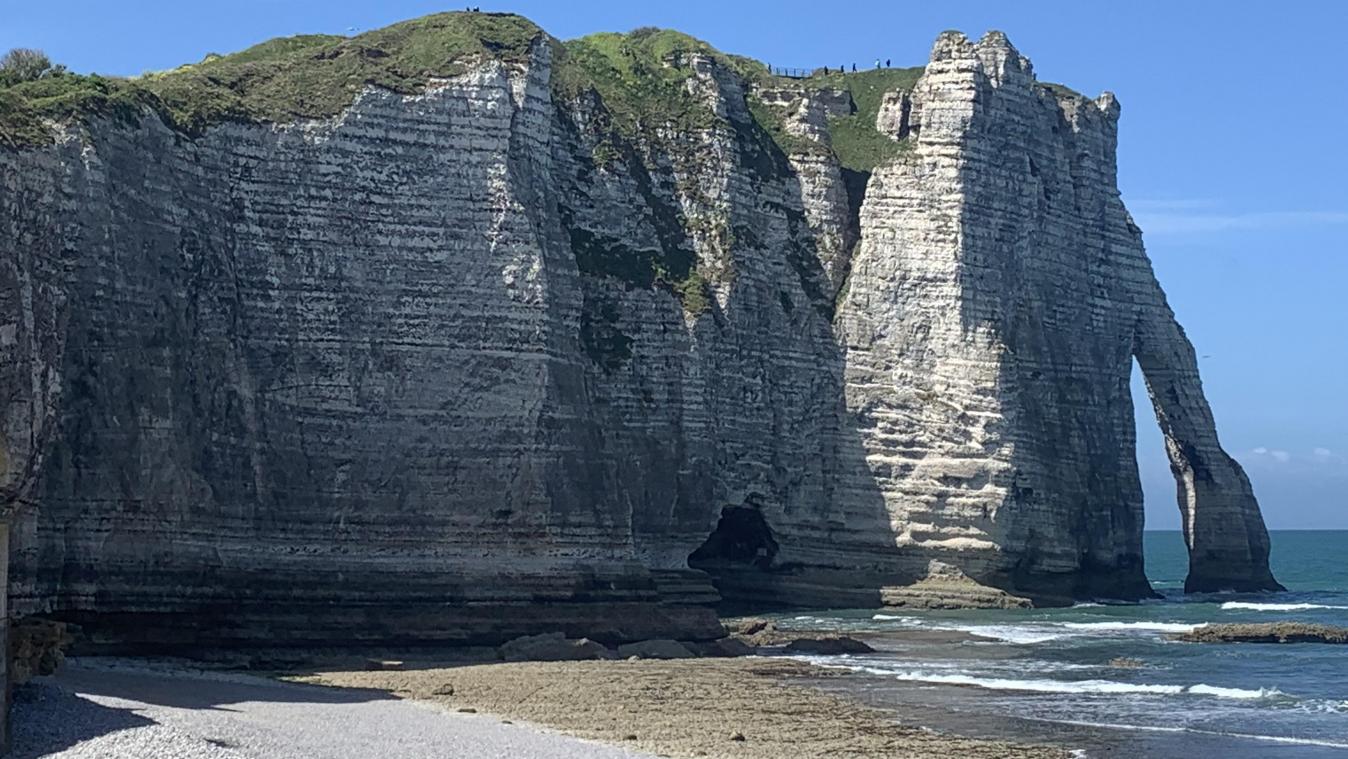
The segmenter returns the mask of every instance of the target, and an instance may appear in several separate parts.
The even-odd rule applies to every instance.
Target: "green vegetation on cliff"
[[[593,93],[601,101],[608,123],[597,123],[599,142],[591,156],[596,167],[625,162],[636,171],[635,146],[657,144],[674,155],[701,145],[699,140],[685,141],[688,135],[708,129],[732,130],[743,161],[762,177],[777,176],[789,171],[786,156],[803,153],[829,153],[829,146],[788,130],[789,106],[763,101],[755,90],[808,92],[823,89],[848,91],[857,106],[856,113],[831,119],[832,149],[845,171],[866,172],[901,153],[905,146],[876,131],[874,124],[885,91],[911,88],[923,69],[889,69],[852,73],[819,74],[801,80],[774,76],[760,61],[721,53],[704,42],[672,30],[642,28],[627,34],[601,33],[563,43],[557,49],[553,77],[554,90],[562,100],[577,100]],[[583,271],[615,278],[633,286],[648,287],[658,283],[670,287],[691,314],[709,307],[708,283],[681,251],[688,242],[662,238],[664,251],[619,250],[613,243],[582,232],[576,258]],[[689,81],[710,75],[733,87],[735,79],[742,85],[750,123],[718,115],[700,93],[714,85]],[[808,291],[815,281],[802,273],[802,282]]]
[[[851,115],[830,118],[829,129],[833,152],[842,166],[850,170],[867,172],[902,153],[908,144],[896,141],[880,133],[874,126],[884,94],[896,90],[912,90],[925,67],[868,69],[856,72],[833,70],[826,74],[821,69],[802,79],[778,77],[771,74],[765,65],[751,59],[730,56],[738,71],[750,82],[764,88],[808,91],[828,89],[848,92],[857,108]],[[786,153],[810,152],[815,149],[809,140],[789,133],[783,123],[787,113],[784,107],[765,104],[750,96],[749,103],[753,116]]]
[[[572,100],[596,94],[609,123],[599,125],[599,142],[592,157],[597,166],[623,161],[632,173],[649,208],[661,243],[658,250],[630,250],[616,241],[571,228],[572,241],[580,271],[614,278],[634,287],[664,286],[679,300],[688,314],[698,315],[710,308],[710,285],[698,266],[678,210],[662,201],[653,188],[643,160],[638,155],[643,146],[658,144],[676,154],[685,149],[682,138],[717,126],[721,119],[689,89],[688,81],[693,75],[693,54],[724,63],[726,57],[703,42],[679,32],[644,27],[627,34],[601,33],[559,44],[553,71],[553,89],[561,99]],[[590,340],[590,347],[606,345],[603,341]]]
[[[599,33],[563,43],[554,72],[554,87],[565,97],[575,97],[591,89],[598,93],[617,128],[630,137],[667,128],[690,130],[706,128],[714,124],[715,116],[685,88],[692,70],[678,63],[682,54],[701,53],[713,56],[720,55],[706,43],[676,31],[642,27],[628,34]]]
[[[484,57],[522,64],[539,42],[553,45],[553,89],[559,100],[599,99],[599,141],[591,157],[595,166],[612,167],[620,163],[644,176],[637,181],[659,217],[661,251],[621,250],[602,238],[573,240],[578,264],[584,271],[615,277],[635,287],[666,286],[692,314],[704,312],[710,305],[710,283],[697,266],[680,210],[656,198],[642,155],[655,144],[670,152],[697,150],[702,141],[686,137],[707,129],[731,130],[746,164],[761,177],[778,176],[788,171],[787,154],[829,151],[826,145],[787,131],[788,107],[762,102],[755,89],[810,91],[824,88],[849,91],[858,111],[829,121],[834,151],[844,169],[866,173],[904,148],[874,129],[876,113],[886,90],[911,87],[921,69],[893,69],[812,76],[804,80],[776,77],[760,62],[719,52],[706,43],[676,31],[643,27],[627,34],[601,33],[562,43],[551,38],[527,19],[511,14],[453,12],[426,16],[355,36],[305,35],[274,39],[229,55],[208,55],[200,62],[132,78],[72,74],[53,66],[38,78],[0,78],[0,146],[21,147],[45,144],[53,138],[49,123],[95,117],[131,122],[152,110],[169,126],[193,137],[222,122],[273,123],[333,116],[349,105],[364,87],[375,86],[406,94],[420,93],[433,79],[459,75]],[[704,93],[715,85],[690,81],[709,73],[725,85],[742,84],[750,121],[728,119],[712,110]]]
[[[875,69],[856,73],[834,74],[819,78],[825,81],[840,80],[837,86],[849,90],[857,110],[849,116],[831,119],[829,125],[834,151],[842,165],[849,169],[868,172],[902,152],[909,143],[896,141],[876,130],[876,120],[883,97],[888,92],[898,90],[911,91],[925,67]]]
[[[42,124],[43,119],[60,120],[90,115],[129,117],[145,107],[153,108],[170,126],[195,135],[211,125],[227,121],[276,122],[332,116],[346,107],[366,84],[410,94],[423,90],[431,79],[456,75],[466,70],[465,61],[486,55],[508,61],[524,60],[533,41],[543,34],[534,24],[516,14],[444,13],[411,20],[349,38],[327,35],[307,35],[271,40],[231,55],[210,55],[198,63],[130,79],[66,74],[0,88],[0,142],[20,146],[44,143],[51,138]]]
[[[133,118],[144,108],[154,109],[171,126],[191,135],[225,121],[276,122],[332,116],[348,105],[363,86],[372,85],[407,94],[421,91],[431,79],[461,74],[472,59],[490,56],[514,63],[526,59],[531,44],[545,34],[529,20],[510,14],[452,12],[411,20],[348,38],[334,35],[304,35],[275,39],[229,55],[209,55],[201,62],[129,79],[62,72],[32,81],[0,82],[0,143],[18,146],[41,144],[51,139],[43,121],[95,116]],[[741,76],[749,85],[840,88],[851,92],[859,111],[833,121],[834,150],[845,167],[867,171],[896,151],[898,145],[874,130],[875,113],[885,90],[912,86],[921,69],[887,69],[813,76],[804,81],[775,78],[761,62],[720,53],[706,43],[676,31],[646,28],[626,34],[600,33],[556,45],[554,84],[563,96],[576,96],[590,90],[598,93],[618,130],[630,135],[657,130],[687,131],[712,127],[717,117],[685,86],[692,73],[683,54],[700,53]],[[783,111],[748,97],[754,118],[784,152],[810,150],[808,141],[790,134],[782,127]]]

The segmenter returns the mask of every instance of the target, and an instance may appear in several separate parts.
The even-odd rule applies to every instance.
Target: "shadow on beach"
[[[187,671],[149,662],[94,659],[69,665],[55,676],[38,678],[15,689],[11,717],[13,729],[10,759],[48,756],[92,739],[122,731],[160,724],[139,711],[146,704],[182,709],[235,711],[230,705],[245,702],[339,704],[395,699],[392,694],[374,689],[332,688],[280,682],[250,675]]]
[[[50,678],[42,678],[15,688],[11,710],[12,738],[8,759],[27,759],[45,756],[62,751],[84,741],[114,732],[153,725],[154,721],[127,709],[104,706],[55,684]]]

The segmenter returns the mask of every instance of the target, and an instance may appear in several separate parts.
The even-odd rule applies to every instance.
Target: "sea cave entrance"
[[[691,568],[704,570],[731,565],[746,565],[765,570],[770,568],[779,550],[779,546],[760,508],[747,499],[744,506],[724,506],[716,526],[704,543],[689,555],[688,564]]]

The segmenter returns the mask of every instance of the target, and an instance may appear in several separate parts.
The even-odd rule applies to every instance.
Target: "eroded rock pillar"
[[[1135,354],[1145,379],[1177,484],[1177,494],[1190,563],[1184,591],[1193,592],[1281,590],[1268,567],[1269,538],[1249,481],[1239,464],[1222,449],[1217,437],[1213,416],[1202,390],[1194,349],[1156,286],[1160,306],[1141,316],[1135,341]]]

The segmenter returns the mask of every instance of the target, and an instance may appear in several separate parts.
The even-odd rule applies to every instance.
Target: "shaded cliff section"
[[[0,481],[0,517],[8,519],[19,509],[33,505],[33,494],[56,431],[62,385],[62,362],[66,342],[68,311],[66,251],[78,244],[79,228],[63,219],[66,199],[60,191],[61,166],[78,155],[65,150],[34,156],[32,171],[21,174],[14,155],[0,153],[0,263],[0,363]]]
[[[13,589],[25,611],[45,611],[148,646],[245,641],[491,642],[544,628],[620,641],[667,635],[715,638],[721,631],[709,609],[661,603],[657,580],[632,554],[630,512],[602,496],[599,428],[589,409],[579,276],[560,218],[551,168],[551,44],[539,34],[519,63],[488,58],[411,96],[367,87],[352,106],[330,119],[276,127],[224,122],[191,139],[147,112],[134,123],[98,118],[60,135],[53,149],[4,152],[7,218],[26,240],[59,253],[65,342],[40,355],[61,379],[56,424],[19,531]]]
[[[1068,603],[1072,598],[1146,596],[1127,376],[1134,353],[1146,371],[1185,491],[1196,587],[1269,587],[1266,537],[1244,475],[1219,447],[1187,344],[1169,312],[1113,185],[1113,106],[1049,93],[1003,39],[941,38],[928,68],[786,80],[675,32],[647,30],[559,44],[519,17],[445,13],[354,38],[291,38],[138,82],[80,81],[76,105],[32,96],[20,145],[0,149],[4,260],[0,264],[5,499],[30,505],[17,527],[13,592],[18,609],[77,619],[107,638],[161,647],[191,641],[489,642],[548,628],[613,641],[720,634],[710,610],[686,601],[715,585],[731,601],[823,605]],[[280,97],[279,72],[301,70],[321,87],[301,101]]]

